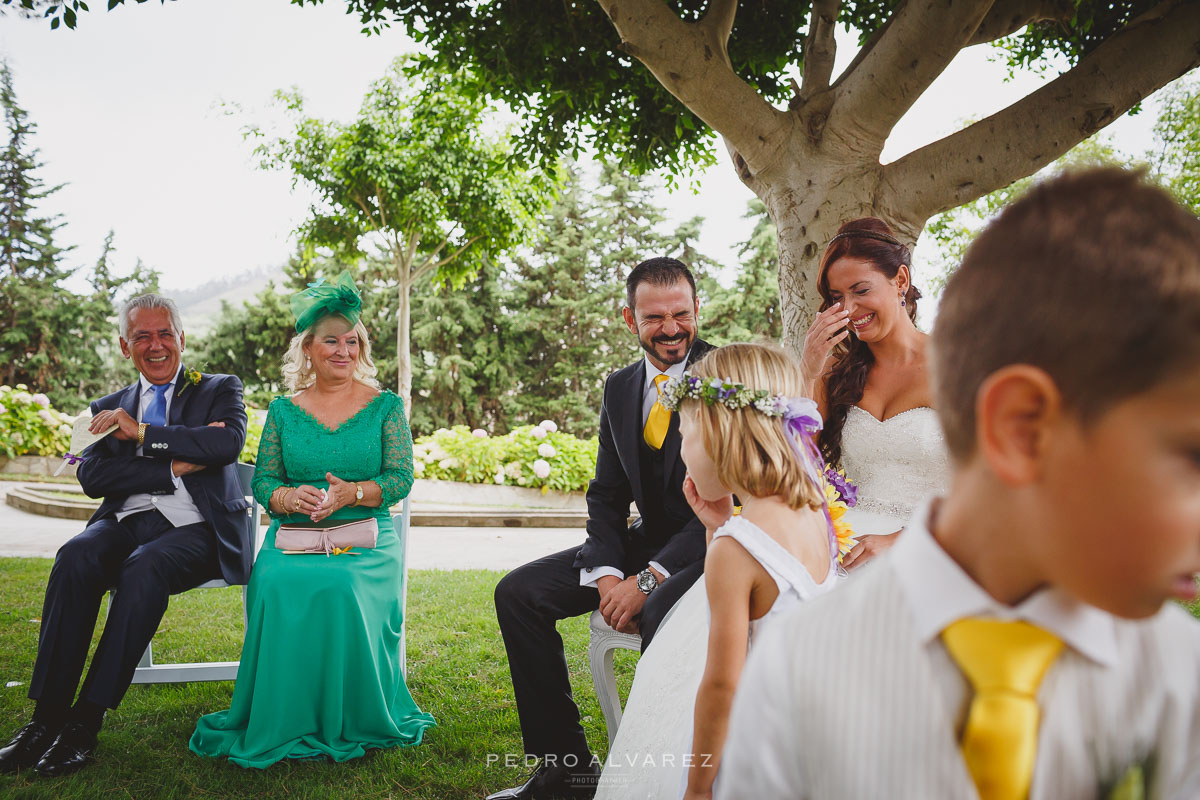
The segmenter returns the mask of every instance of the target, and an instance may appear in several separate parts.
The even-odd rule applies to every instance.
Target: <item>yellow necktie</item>
[[[665,374],[660,374],[654,378],[658,396],[651,408],[644,429],[644,440],[652,448],[656,450],[661,448],[669,427],[671,412],[661,405],[661,397],[663,386],[670,378]]]
[[[1039,714],[1036,693],[1044,674],[1063,648],[1061,640],[1046,631],[1025,622],[988,619],[963,619],[948,626],[942,633],[943,642],[970,682],[975,692],[961,742],[962,754],[982,800],[1025,800],[1029,792],[1036,755]]]

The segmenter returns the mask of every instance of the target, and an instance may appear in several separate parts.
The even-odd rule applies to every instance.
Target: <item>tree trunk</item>
[[[411,295],[412,279],[410,266],[400,258],[395,259],[398,277],[397,344],[397,391],[404,403],[406,414],[411,418],[412,367],[410,350],[411,342]]]

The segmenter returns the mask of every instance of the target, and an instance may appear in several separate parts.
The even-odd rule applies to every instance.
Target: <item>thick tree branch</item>
[[[724,145],[739,178],[749,189],[757,195],[759,195],[762,184],[761,180],[751,173],[744,160],[730,144],[727,139],[722,138],[722,144]]]
[[[1200,4],[1192,0],[1167,0],[1103,43],[1071,70],[1005,109],[958,132],[922,148],[884,167],[882,188],[891,206],[906,207],[926,218],[988,194],[1040,169],[1129,110],[1132,106],[1162,86],[1200,64]]]
[[[990,42],[1011,34],[1032,23],[1053,20],[1065,21],[1070,19],[1075,5],[1069,0],[996,0],[991,10],[984,18],[968,42],[968,46]]]
[[[860,62],[840,80],[828,126],[839,132],[844,139],[861,141],[866,149],[879,152],[895,124],[968,42],[993,4],[993,0],[905,0],[895,13],[886,33]]]
[[[836,56],[835,28],[841,0],[814,0],[804,51],[802,83],[800,94],[800,101],[805,102],[818,93],[828,89]]]
[[[710,37],[721,44],[721,52],[727,64],[732,68],[731,62],[728,56],[728,42],[736,16],[738,0],[711,0],[709,6],[700,22],[701,26],[705,28]]]
[[[755,89],[735,74],[723,55],[725,38],[719,40],[721,25],[683,22],[662,0],[598,0],[622,39],[622,49],[643,63],[665,88],[713,129],[728,139],[745,160],[751,172],[758,173],[770,166],[785,153],[793,122],[792,116],[774,108],[759,95]]]

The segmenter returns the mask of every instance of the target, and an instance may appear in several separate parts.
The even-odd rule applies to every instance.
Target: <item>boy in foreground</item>
[[[956,470],[949,494],[919,509],[900,542],[857,580],[778,621],[756,644],[737,694],[717,798],[999,798],[1200,797],[1200,625],[1170,599],[1194,600],[1200,563],[1200,221],[1132,172],[1099,169],[1050,180],[1010,207],[979,236],[945,290],[933,334],[934,396]]]

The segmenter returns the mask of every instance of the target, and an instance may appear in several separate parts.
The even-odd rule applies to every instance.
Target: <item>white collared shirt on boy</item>
[[[172,475],[175,489],[173,493],[160,494],[140,493],[130,494],[115,517],[120,520],[133,514],[156,509],[175,527],[204,522],[204,518],[199,511],[180,476]],[[145,411],[154,398],[153,385],[143,376],[139,375],[139,398],[137,420],[141,424]],[[165,394],[165,418],[169,420],[179,374],[182,369],[181,365]],[[139,446],[136,452],[138,456],[143,456],[143,448]]]
[[[664,374],[673,379],[681,378],[687,367],[687,358],[664,371],[657,368],[650,360],[648,356],[644,356],[645,374],[642,403],[642,428],[644,428],[651,409],[658,398],[658,388],[655,383],[655,377]],[[580,586],[596,588],[599,579],[607,575],[611,575],[621,579],[625,577],[622,571],[610,566],[599,566],[580,569]],[[663,575],[663,581],[671,574],[657,562],[652,560],[647,564]]]
[[[939,637],[946,625],[964,617],[988,616],[1029,621],[1059,636],[1067,646],[1042,682],[1038,695],[1042,716],[1030,799],[1099,798],[1137,767],[1153,782],[1146,796],[1153,798],[1200,797],[1200,624],[1173,604],[1146,621],[1124,620],[1077,601],[1055,588],[1041,590],[1013,608],[995,601],[934,540],[927,527],[931,505],[920,507],[895,547],[864,569],[864,574],[782,618],[758,637],[738,688],[715,798],[976,797],[957,745],[973,693]]]

